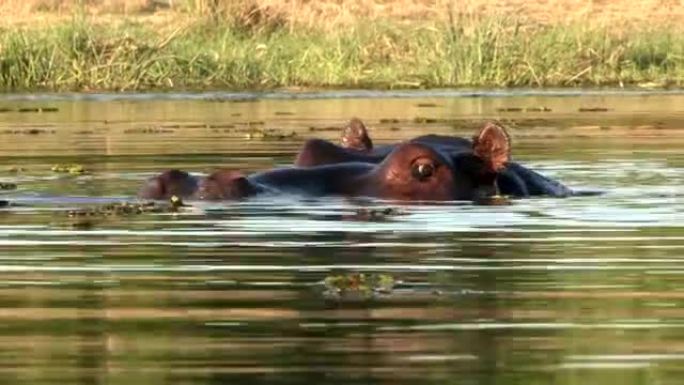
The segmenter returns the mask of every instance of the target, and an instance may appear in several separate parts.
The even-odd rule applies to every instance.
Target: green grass
[[[684,33],[665,27],[623,29],[618,35],[609,28],[591,28],[587,25],[521,27],[514,19],[497,18],[473,21],[457,20],[450,24],[403,24],[391,21],[359,22],[354,27],[327,33],[315,30],[292,30],[280,26],[250,30],[228,23],[198,22],[176,34],[158,32],[158,27],[131,22],[115,27],[78,20],[55,26],[0,30],[0,89],[9,91],[52,90],[119,90],[244,88],[307,87],[349,87],[398,88],[417,87],[602,86],[629,85],[649,83],[661,86],[684,86]]]

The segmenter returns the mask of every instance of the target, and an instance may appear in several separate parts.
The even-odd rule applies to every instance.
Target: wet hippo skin
[[[572,190],[560,183],[510,160],[510,138],[504,127],[490,121],[475,136],[472,141],[464,138],[438,135],[427,135],[414,138],[410,142],[426,145],[451,158],[456,167],[459,167],[460,159],[467,159],[469,154],[490,165],[490,171],[496,173],[496,184],[501,194],[517,197],[540,196],[565,197],[575,194]],[[303,167],[346,162],[350,161],[375,163],[380,162],[391,152],[395,145],[373,147],[372,141],[364,124],[359,119],[353,118],[344,129],[340,145],[319,139],[311,139],[306,142],[295,160],[295,165]]]
[[[138,195],[143,198],[148,199],[167,199],[173,196],[186,197],[193,195],[198,190],[199,182],[197,178],[183,171],[174,169],[166,171],[146,181]]]
[[[364,196],[407,201],[439,201],[476,199],[494,194],[494,175],[482,160],[470,154],[459,157],[446,156],[433,147],[417,142],[408,142],[397,145],[380,161],[376,163],[351,161],[310,167],[279,168],[246,176],[233,170],[219,170],[206,177],[196,177],[179,170],[170,170],[148,180],[138,196],[148,199],[166,199],[174,195],[186,198],[213,200],[239,199],[260,194],[298,194],[310,196],[340,195],[345,196]]]

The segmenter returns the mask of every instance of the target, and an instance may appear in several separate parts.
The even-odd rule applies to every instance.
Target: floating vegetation
[[[552,110],[553,109],[543,106],[540,106],[536,107],[528,107],[524,108],[520,107],[508,107],[498,108],[497,111],[500,112],[551,112]]]
[[[213,129],[234,129],[236,125],[232,124],[211,124],[207,127]]]
[[[276,111],[275,114],[277,116],[290,116],[295,115],[294,113],[285,111]]]
[[[506,196],[498,195],[488,197],[479,199],[474,202],[478,205],[493,206],[498,206],[511,205],[512,203],[510,197]]]
[[[418,116],[413,119],[413,123],[425,124],[425,123],[429,124],[434,123],[441,123],[448,122],[448,120],[446,119],[431,118]]]
[[[175,195],[173,195],[169,200],[170,205],[170,209],[174,212],[178,211],[180,207],[186,206],[185,205],[181,198]]]
[[[540,107],[528,107],[524,110],[527,112],[550,112],[553,110],[547,107],[542,106]]]
[[[69,224],[69,227],[76,230],[88,230],[94,228],[97,223],[97,221],[90,219],[81,219]]]
[[[437,104],[433,103],[420,103],[416,104],[416,107],[423,108],[432,108],[441,107]]]
[[[83,165],[77,164],[57,164],[51,167],[51,171],[59,173],[66,173],[74,175],[79,175],[84,174],[88,172]]]
[[[6,113],[14,111],[12,110],[14,109],[4,107],[0,107],[0,113]]]
[[[190,128],[208,128],[211,126],[205,123],[189,123],[187,124],[165,124],[158,127],[156,128],[161,129],[171,129]],[[167,131],[167,133],[170,132],[175,132],[173,131]]]
[[[397,124],[395,123],[400,123],[400,120],[396,118],[383,118],[379,120],[379,123],[383,124],[392,123]]]
[[[13,190],[17,189],[17,185],[14,183],[4,182],[0,182],[0,190]]]
[[[384,221],[389,219],[387,218],[403,214],[403,212],[395,208],[384,208],[372,209],[364,208],[360,208],[355,210],[354,214],[346,219],[349,219],[363,221]]]
[[[396,281],[393,276],[388,274],[376,273],[351,273],[328,276],[323,280],[324,290],[324,295],[335,298],[340,298],[359,297],[367,299],[379,294],[389,294],[393,291]]]
[[[17,112],[22,113],[38,113],[57,112],[59,108],[49,107],[23,107],[18,109],[17,108]],[[5,111],[8,112],[10,111]]]
[[[129,203],[126,202],[122,203],[113,203],[100,206],[67,211],[67,216],[72,217],[94,217],[117,216],[126,216],[152,212],[160,212],[158,207],[154,202],[134,203]]]
[[[578,109],[579,112],[605,112],[609,111],[609,109],[604,107],[583,107]]]
[[[50,130],[39,128],[28,128],[26,129],[6,129],[2,131],[2,134],[9,134],[16,135],[23,134],[27,135],[50,134],[54,134],[56,130]]]
[[[309,129],[309,131],[315,132],[332,131],[332,132],[341,131],[342,129],[341,127],[329,126],[324,127],[320,127],[310,126]]]
[[[12,173],[17,173],[26,171],[26,168],[19,166],[10,166],[7,170],[7,172]]]
[[[287,133],[281,131],[276,129],[261,129],[259,130],[255,130],[246,134],[245,138],[249,140],[259,139],[264,140],[280,140],[289,139],[297,137],[297,133],[294,131]]]
[[[169,203],[163,204],[152,202],[128,203],[130,202],[116,203],[112,203],[104,205],[68,211],[66,216],[73,217],[103,217],[118,216],[116,217],[138,215],[148,213],[171,213],[178,212],[180,208],[186,206],[178,196],[173,196],[169,199]]]
[[[139,128],[133,128],[124,130],[124,134],[163,134],[174,133],[175,131],[174,130],[161,127],[141,127]]]

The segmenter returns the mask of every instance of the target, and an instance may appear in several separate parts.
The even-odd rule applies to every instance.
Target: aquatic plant
[[[7,182],[0,182],[0,190],[13,190],[17,189],[17,185],[15,183]]]
[[[181,198],[174,195],[169,199],[168,203],[144,202],[129,202],[113,203],[71,210],[67,211],[67,216],[72,217],[97,217],[120,216],[126,216],[143,214],[148,213],[161,213],[178,212],[180,208],[185,206]]]
[[[392,275],[380,273],[349,273],[345,274],[333,275],[326,277],[323,281],[324,289],[324,294],[329,297],[341,298],[347,296],[359,296],[365,298],[369,298],[377,294],[390,293],[393,289],[396,282]]]
[[[271,140],[275,141],[295,138],[297,137],[297,133],[293,131],[289,132],[284,132],[280,130],[276,129],[255,129],[245,134],[245,138],[251,140],[256,139],[260,139],[266,141]]]
[[[88,172],[83,165],[77,164],[56,164],[51,167],[51,171],[58,173],[66,173],[74,175],[78,175],[83,174]]]
[[[369,221],[373,222],[385,221],[392,217],[404,214],[403,212],[395,208],[388,207],[386,208],[360,208],[356,209],[352,215],[345,217],[347,219],[363,221]]]

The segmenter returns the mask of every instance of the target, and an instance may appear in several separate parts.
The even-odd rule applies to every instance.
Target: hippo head
[[[163,172],[157,176],[150,178],[139,192],[138,196],[144,199],[154,199],[158,200],[171,198],[173,196],[184,198],[191,196],[197,189],[197,179],[186,172],[174,169]]]
[[[362,121],[357,118],[352,118],[345,127],[342,134],[341,143],[342,147],[343,147],[360,151],[367,151],[373,149],[373,144],[368,134],[367,129]]]
[[[496,180],[498,173],[505,168],[510,156],[510,138],[502,126],[489,122],[474,138],[471,151],[449,156],[443,155],[437,148],[416,142],[403,143],[398,146],[379,164],[374,176],[376,183],[375,191],[371,186],[369,195],[392,199],[409,200],[480,200],[497,194]]]
[[[218,170],[200,181],[199,186],[195,195],[198,199],[213,200],[229,200],[245,198],[256,194],[256,190],[241,172],[230,170]]]
[[[361,194],[390,199],[405,200],[419,200],[438,201],[459,199],[457,188],[454,178],[453,165],[449,159],[431,147],[418,143],[409,142],[398,145],[377,167],[368,180],[363,183],[364,189]]]

